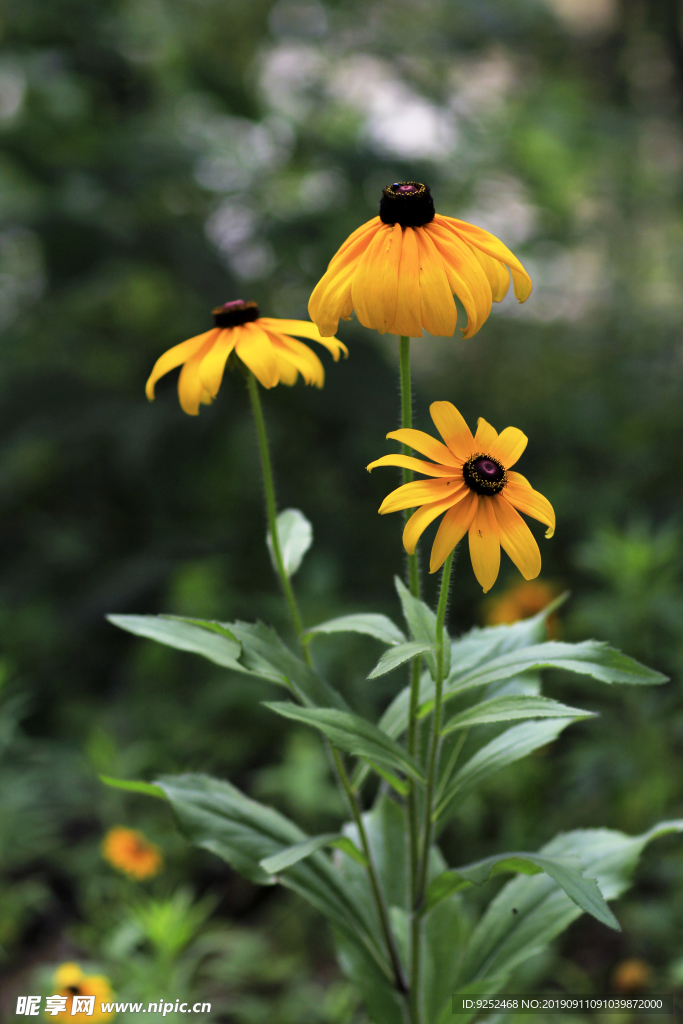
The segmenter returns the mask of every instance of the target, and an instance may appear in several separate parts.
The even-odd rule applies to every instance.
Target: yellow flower
[[[487,625],[509,624],[531,617],[546,608],[559,593],[557,586],[535,580],[521,582],[508,589],[496,598],[488,598],[485,610],[485,618]],[[558,617],[553,613],[546,622],[549,639],[558,635]]]
[[[335,338],[321,336],[315,324],[305,321],[260,317],[256,303],[235,300],[213,310],[214,328],[172,347],[158,359],[146,384],[146,394],[150,401],[154,399],[154,387],[159,378],[178,366],[183,366],[178,382],[178,391],[181,408],[190,415],[198,415],[200,404],[210,405],[219,390],[228,358],[233,351],[266,389],[281,383],[293,386],[300,372],[306,383],[322,387],[324,383],[324,369],[317,355],[293,335],[309,338],[325,346],[337,361],[341,352],[348,356],[347,347]]]
[[[102,843],[101,851],[104,858],[116,869],[138,880],[142,880],[155,876],[163,867],[163,857],[158,847],[149,841],[141,832],[118,825],[107,832]]]
[[[358,319],[365,327],[404,336],[421,336],[423,328],[437,336],[453,336],[456,327],[457,313],[453,295],[458,297],[469,318],[462,335],[467,339],[479,330],[490,314],[492,301],[499,302],[506,296],[511,273],[516,297],[523,303],[531,292],[532,282],[518,259],[495,236],[477,226],[435,213],[430,189],[420,182],[397,182],[384,189],[378,215],[351,234],[332,259],[326,272],[315,288],[309,302],[309,314],[324,336],[335,335],[340,317],[348,320],[354,308]]]
[[[431,552],[430,573],[436,572],[464,535],[469,532],[469,548],[474,572],[485,593],[492,587],[499,573],[501,545],[526,579],[533,579],[540,573],[541,559],[537,543],[516,508],[547,525],[546,538],[554,535],[555,515],[549,500],[534,490],[522,474],[509,471],[523,453],[528,439],[519,429],[509,426],[500,434],[481,417],[474,438],[463,417],[450,402],[440,401],[429,406],[432,418],[446,445],[420,430],[403,428],[386,434],[432,459],[430,463],[400,454],[385,456],[368,465],[367,469],[389,465],[409,468],[434,479],[414,481],[403,485],[387,496],[378,511],[382,514],[419,506],[406,524],[402,539],[407,552],[413,554],[418,540],[426,527],[442,513],[446,513],[438,529]]]
[[[631,958],[620,962],[616,967],[611,979],[613,988],[620,992],[636,992],[650,987],[652,983],[652,969],[646,961],[636,958]]]
[[[63,1019],[76,1020],[87,1020],[92,1022],[111,1019],[115,1014],[114,1010],[106,1012],[102,1011],[101,1002],[111,1002],[114,996],[108,979],[101,975],[85,975],[79,965],[75,963],[64,963],[58,968],[53,976],[54,991],[49,994],[67,997],[67,1002],[65,1010],[48,1016],[53,1020]],[[72,1014],[73,998],[80,996],[95,996],[94,1009],[92,1015],[82,1010]]]

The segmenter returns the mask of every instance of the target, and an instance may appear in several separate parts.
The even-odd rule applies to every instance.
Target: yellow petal
[[[257,325],[273,333],[305,337],[317,341],[329,350],[336,362],[341,353],[348,357],[348,348],[344,343],[333,337],[322,337],[315,323],[307,321],[261,317],[256,321]]]
[[[458,464],[458,461],[447,447],[425,432],[411,428],[399,428],[398,430],[390,432],[385,436],[389,439],[395,439],[432,459],[433,461],[449,465]]]
[[[422,333],[420,288],[420,262],[415,228],[402,228],[402,241],[396,314],[393,324],[388,327],[388,331],[402,336],[421,337]]]
[[[457,312],[442,258],[430,236],[426,228],[419,228],[415,231],[420,259],[420,279],[421,319],[423,328],[436,336],[453,336],[456,328]]]
[[[486,454],[491,454],[490,450],[493,446],[498,438],[497,431],[481,416],[478,420],[477,430],[473,442],[473,454],[477,452],[482,452]]]
[[[324,384],[324,368],[318,356],[306,345],[298,340],[287,335],[276,334],[270,331],[266,331],[274,347],[280,367],[282,359],[286,360],[290,365],[301,373],[306,383],[322,388]],[[280,376],[282,383],[290,383],[290,379],[286,381]],[[291,372],[287,370],[287,376],[291,379]],[[296,382],[296,372],[291,382]]]
[[[214,344],[215,333],[211,331],[204,343],[184,364],[178,379],[178,393],[181,406],[188,415],[198,415],[200,404],[211,404],[212,396],[203,385],[200,375],[200,368],[203,360]],[[242,328],[232,328],[234,332]]]
[[[534,579],[539,575],[541,568],[541,557],[537,542],[523,519],[501,492],[490,500],[494,508],[495,514],[499,529],[500,543],[526,580]]]
[[[434,479],[414,481],[404,484],[393,491],[385,498],[378,512],[383,514],[415,507],[424,504],[448,499],[459,500],[460,491],[468,489],[461,475],[459,480],[448,480]]]
[[[467,242],[508,267],[513,278],[514,290],[516,296],[520,302],[524,302],[530,294],[532,289],[531,279],[519,260],[514,255],[503,243],[492,234],[474,225],[452,218],[440,217],[440,221],[449,221],[452,228]]]
[[[156,361],[151,374],[146,384],[146,395],[151,402],[154,398],[154,390],[157,380],[171,370],[184,363],[198,351],[211,335],[217,337],[220,332],[220,328],[214,328],[206,332],[185,341],[173,347],[166,352]]]
[[[279,373],[278,362],[268,335],[265,331],[252,322],[240,326],[240,332],[236,340],[235,349],[239,357],[254,374],[264,388],[273,388],[279,381]]]
[[[498,526],[491,497],[478,496],[478,503],[472,523],[469,529],[469,549],[474,573],[484,592],[488,592],[496,581],[500,564],[500,546]]]
[[[445,401],[441,401],[430,404],[430,414],[436,427],[451,451],[455,457],[463,462],[467,461],[476,449],[472,447],[475,443],[470,430],[461,414],[452,403]]]
[[[497,303],[503,300],[508,292],[510,281],[510,274],[506,266],[497,260],[492,258],[476,247],[472,247],[472,251],[480,264],[486,276],[490,286],[492,294],[492,300]]]
[[[428,462],[400,454],[390,454],[374,461],[365,467],[369,471],[380,466],[391,466],[407,468],[431,477],[452,477],[459,472],[459,467],[442,465]]]
[[[61,965],[55,972],[53,976],[53,982],[57,988],[61,988],[76,985],[83,979],[84,975],[80,966],[72,961]]]
[[[331,260],[327,270],[314,289],[309,301],[308,310],[311,317],[324,337],[332,336],[336,333],[339,317],[348,318],[353,308],[351,296],[351,288],[353,277],[362,256],[380,224],[379,218],[374,218],[353,233],[346,241]]]
[[[235,338],[234,329],[222,329],[218,335],[212,346],[203,359],[200,365],[199,374],[203,388],[213,397],[217,396],[222,380],[226,362],[235,344]]]
[[[274,345],[274,353],[278,368],[278,383],[289,386],[293,386],[296,382],[298,377],[298,369],[282,350],[278,350]],[[310,381],[305,382],[310,384]]]
[[[522,431],[514,427],[507,427],[500,433],[490,449],[490,454],[508,469],[517,462],[527,446],[528,439]]]
[[[413,554],[418,540],[428,525],[443,512],[452,506],[454,500],[450,497],[442,500],[423,505],[415,511],[406,524],[403,533],[403,544],[408,554]]]
[[[375,329],[382,335],[386,332],[395,319],[399,282],[399,270],[402,247],[402,233],[400,225],[391,226],[382,224],[365,251],[360,261],[352,282],[352,299],[357,318],[364,326]]]
[[[492,301],[492,291],[487,277],[471,246],[443,223],[445,219],[437,215],[427,227],[429,234],[442,257],[451,290],[461,301],[468,316],[468,325],[463,329],[463,338],[469,338],[479,330],[490,314]]]
[[[541,493],[534,490],[526,478],[515,471],[508,473],[508,478],[504,493],[509,503],[521,511],[530,515],[548,527],[545,536],[550,539],[554,534],[556,522],[553,508],[550,502]]]
[[[447,557],[470,528],[477,506],[477,495],[468,489],[458,503],[447,511],[437,531],[432,548],[430,560],[430,573],[436,572],[441,566]]]

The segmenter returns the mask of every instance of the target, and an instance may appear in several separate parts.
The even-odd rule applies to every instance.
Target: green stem
[[[404,995],[408,992],[408,986],[390,925],[386,906],[374,863],[367,834],[358,802],[354,793],[340,753],[334,746],[330,746],[338,777],[346,796],[347,801],[357,828],[363,852],[367,861],[367,871],[375,905],[393,969],[396,988]]]
[[[435,800],[437,804],[440,800],[446,786],[457,763],[460,754],[469,734],[469,729],[463,729],[460,732],[445,768],[442,773],[438,786],[435,793]]]
[[[410,362],[410,337],[400,335],[399,344],[400,384],[401,390],[401,422],[402,428],[412,428],[412,392]],[[419,568],[417,554],[408,555],[408,581],[411,594],[417,598],[420,594]],[[404,467],[402,471],[404,484],[413,481],[413,471]],[[412,450],[409,445],[402,444],[402,454],[410,456]],[[408,509],[405,513],[406,521],[413,510]]]
[[[436,663],[435,700],[432,724],[425,802],[424,837],[420,869],[417,902],[418,909],[423,901],[427,883],[433,823],[433,802],[438,754],[440,743],[442,699],[444,668],[444,625],[454,550],[444,562],[436,623]]]
[[[303,640],[303,625],[291,583],[284,564],[277,527],[277,511],[274,481],[264,418],[256,378],[250,370],[247,377],[248,388],[258,439],[261,461],[266,504],[266,512],[274,559],[289,612],[291,621],[305,661],[311,666],[312,662],[311,654],[307,644]]]

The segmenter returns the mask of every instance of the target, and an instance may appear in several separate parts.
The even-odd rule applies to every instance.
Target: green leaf
[[[179,826],[192,843],[221,857],[242,875],[259,884],[274,884],[274,878],[261,867],[260,863],[310,839],[295,824],[276,811],[248,798],[230,784],[201,775],[164,776],[156,781],[170,801]],[[321,852],[316,852],[283,870],[278,881],[306,899],[359,949],[363,957],[371,959],[378,973],[391,979],[391,971],[383,951],[382,942],[372,903],[357,900],[345,885],[340,871]]]
[[[413,640],[424,644],[431,648],[432,653],[426,653],[425,661],[432,677],[436,676],[436,658],[434,653],[436,646],[436,615],[424,602],[412,596],[399,577],[395,577],[394,581],[410,631]],[[444,627],[444,674],[448,675],[450,660],[450,640]]]
[[[575,718],[563,718],[528,722],[508,729],[483,747],[459,770],[448,785],[435,810],[435,819],[442,816],[451,806],[457,797],[461,797],[492,774],[556,739],[560,732],[573,722]]]
[[[368,861],[365,855],[351,839],[344,835],[340,835],[337,839],[332,842],[331,846],[338,849],[346,854],[363,867],[367,869]]]
[[[595,713],[571,707],[548,698],[531,696],[511,695],[497,697],[473,706],[450,719],[442,731],[441,735],[447,735],[453,731],[477,725],[520,719],[551,718],[571,717],[575,719],[593,717]]]
[[[123,780],[114,778],[104,775],[99,775],[100,781],[106,785],[111,787],[142,794],[162,799],[166,799],[166,795],[162,789],[156,785],[140,781],[132,780]]]
[[[383,655],[375,667],[368,676],[369,680],[388,673],[416,657],[427,652],[433,652],[433,646],[422,642],[413,641],[389,648]]]
[[[347,837],[339,833],[327,833],[308,839],[301,843],[293,845],[275,856],[266,858],[260,862],[260,866],[269,874],[278,875],[283,871],[325,847],[334,847],[341,850],[363,865],[367,865],[367,861],[361,850]]]
[[[509,882],[493,900],[476,926],[470,938],[458,985],[459,991],[468,991],[471,983],[510,973],[520,964],[543,948],[580,916],[581,910],[552,877],[544,873],[530,877],[521,875]],[[683,820],[662,823],[640,836],[632,837],[607,829],[579,830],[558,835],[540,851],[541,855],[557,859],[577,859],[583,866],[584,874],[595,878],[605,900],[615,899],[629,886],[632,874],[642,850],[653,839],[672,832],[683,832]]]
[[[312,627],[306,631],[306,635],[314,635],[318,633],[353,632],[368,635],[388,645],[393,646],[404,643],[406,638],[402,631],[385,615],[374,613],[359,613],[336,618]]]
[[[452,895],[468,887],[471,883],[456,871],[447,870],[435,877],[431,882],[426,891],[424,913],[428,913],[438,904]]]
[[[409,789],[408,783],[394,775],[390,772],[373,761],[369,760],[363,765],[368,771],[372,769],[382,778],[400,795],[404,797],[408,795]],[[365,775],[359,782],[352,782],[352,786],[356,792],[364,779]]]
[[[357,715],[328,708],[302,708],[287,702],[264,702],[267,707],[284,717],[313,726],[325,734],[336,747],[349,753],[375,761],[406,773],[418,781],[424,782],[424,776],[419,766],[399,745],[376,726]]]
[[[218,665],[243,673],[246,669],[238,662],[241,652],[240,643],[230,634],[221,636],[196,621],[163,615],[107,615],[109,622],[133,634],[151,639],[177,649],[201,655]]]
[[[291,508],[282,511],[277,517],[276,523],[279,542],[285,570],[289,577],[293,576],[299,568],[304,556],[311,546],[313,539],[313,532],[311,524],[300,510]],[[268,531],[266,541],[274,568],[277,573],[270,531]]]

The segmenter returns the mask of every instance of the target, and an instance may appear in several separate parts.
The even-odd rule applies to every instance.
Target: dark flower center
[[[434,203],[429,187],[419,182],[395,182],[384,189],[380,200],[379,215],[383,223],[393,225],[398,223],[403,227],[417,227],[422,226],[432,221],[435,215]]]
[[[463,467],[463,474],[466,484],[477,494],[490,496],[499,493],[505,486],[507,482],[507,472],[500,462],[489,455],[479,453],[470,458]]]
[[[214,324],[217,327],[226,328],[238,326],[258,319],[260,315],[258,307],[255,302],[246,302],[242,300],[237,300],[223,304],[223,306],[217,307],[213,310]]]
[[[69,994],[74,995],[80,995],[81,991],[79,986],[69,985],[65,989]]]

